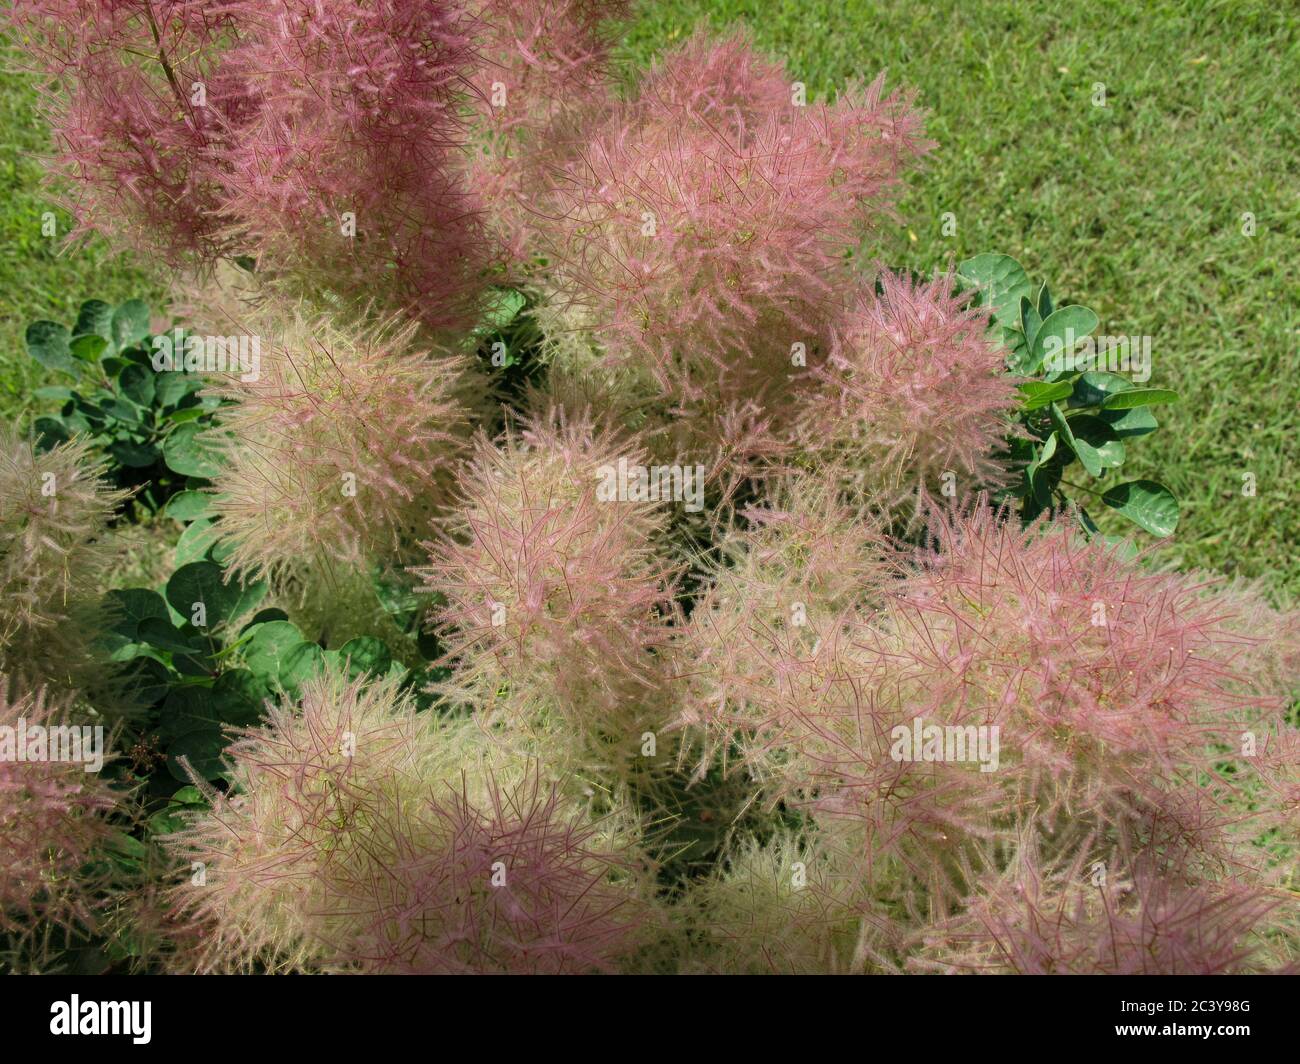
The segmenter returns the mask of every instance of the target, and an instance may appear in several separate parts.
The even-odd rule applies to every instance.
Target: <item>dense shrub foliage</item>
[[[1300,619],[1255,588],[1155,568],[1122,533],[1172,536],[1178,504],[1164,485],[1118,472],[1172,392],[1064,358],[1098,329],[1094,312],[1054,298],[1007,255],[981,255],[928,278],[871,259],[907,171],[934,150],[913,97],[876,79],[821,101],[741,34],[695,33],[634,80],[615,81],[607,52],[623,5],[592,0],[17,1],[14,24],[44,75],[57,146],[51,181],[82,229],[152,254],[177,274],[176,319],[89,299],[75,323],[33,322],[27,347],[61,383],[40,391],[41,417],[0,433],[0,951],[9,969],[202,972],[1187,972],[1294,970],[1300,958],[1294,871],[1300,806]],[[61,725],[104,743],[97,772],[29,745]]]

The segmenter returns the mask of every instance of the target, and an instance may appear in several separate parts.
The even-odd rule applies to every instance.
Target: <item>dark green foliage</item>
[[[1021,431],[1008,442],[1009,455],[1017,480],[1006,496],[1018,500],[1023,520],[1030,521],[1042,514],[1072,509],[1089,535],[1100,532],[1084,503],[1101,503],[1156,537],[1169,537],[1176,531],[1179,518],[1178,500],[1166,486],[1150,479],[1119,480],[1119,472],[1136,440],[1157,430],[1159,422],[1149,408],[1178,400],[1175,391],[1145,386],[1100,365],[1132,354],[1093,340],[1100,320],[1094,311],[1079,305],[1056,306],[1046,283],[1033,284],[1017,261],[1006,255],[982,254],[959,264],[958,281],[974,292],[973,302],[990,310],[992,337],[1006,347],[1008,371],[1025,378],[1018,418]]]
[[[202,392],[203,380],[201,374],[155,369],[155,354],[162,340],[149,333],[149,310],[141,300],[129,300],[114,308],[101,300],[88,300],[83,305],[72,328],[50,321],[35,321],[26,328],[28,353],[45,367],[68,379],[68,383],[37,389],[37,398],[51,405],[48,413],[34,419],[39,446],[46,450],[75,436],[87,437],[108,461],[113,485],[136,491],[127,506],[128,516],[138,507],[157,514],[175,494],[203,485],[214,472],[213,455],[200,436],[213,426],[221,399]],[[177,331],[165,340],[183,342],[185,334]]]

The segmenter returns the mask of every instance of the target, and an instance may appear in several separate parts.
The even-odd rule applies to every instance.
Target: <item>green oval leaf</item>
[[[1099,406],[1112,394],[1133,388],[1133,384],[1127,379],[1116,374],[1100,371],[1087,371],[1074,381],[1072,394],[1068,404],[1072,408]]]
[[[73,337],[69,345],[70,351],[75,358],[87,362],[96,362],[108,350],[109,344],[102,336],[91,334]]]
[[[133,426],[140,424],[141,419],[139,409],[126,399],[109,396],[99,401],[99,410],[109,417]]]
[[[1074,437],[1067,418],[1057,403],[1051,403],[1048,409],[1049,415],[1061,438],[1068,446],[1073,447]]]
[[[181,763],[181,757],[185,759],[196,774],[207,781],[218,778],[224,770],[223,755],[228,742],[219,725],[207,724],[182,733],[172,740],[167,751],[168,768],[174,778],[183,782],[190,782],[190,777]]]
[[[121,304],[112,312],[111,327],[111,338],[119,348],[137,344],[149,334],[149,308],[142,300],[132,299]]]
[[[1167,404],[1178,401],[1179,396],[1176,391],[1165,389],[1135,388],[1109,395],[1104,402],[1103,410],[1124,410],[1146,406]]]
[[[1072,441],[1071,446],[1074,452],[1089,475],[1095,478],[1101,476],[1104,468],[1101,454],[1093,445],[1084,440],[1076,438]]]
[[[1126,455],[1124,445],[1118,438],[1112,426],[1099,417],[1084,415],[1071,419],[1071,428],[1077,441],[1090,445],[1099,460],[1102,469],[1116,468],[1124,462]]]
[[[168,517],[182,523],[193,521],[208,513],[213,497],[204,491],[186,490],[178,493],[171,498],[166,505],[165,512]],[[199,560],[195,558],[187,560]]]
[[[210,554],[220,532],[207,517],[198,517],[187,526],[179,538],[175,550],[175,565],[179,567],[196,562],[210,560]]]
[[[1094,477],[1100,476],[1102,471],[1101,460],[1094,447],[1085,441],[1077,439],[1067,418],[1056,403],[1049,405],[1049,414],[1062,440],[1076,456],[1089,474]]]
[[[167,621],[169,616],[166,604],[161,596],[156,591],[142,588],[128,588],[109,591],[105,597],[105,608],[111,620],[112,630],[133,641],[137,640],[140,623],[150,617]]]
[[[354,678],[369,673],[377,676],[384,674],[392,663],[392,656],[387,645],[377,638],[366,636],[361,636],[350,640],[337,650],[339,658],[347,664],[349,675]]]
[[[259,723],[267,694],[266,685],[247,668],[237,668],[225,671],[217,679],[212,688],[215,717],[228,727],[252,727]]]
[[[1051,373],[1068,373],[1074,371],[1069,358],[1077,342],[1092,334],[1099,323],[1097,315],[1090,309],[1077,305],[1070,305],[1054,311],[1042,324],[1030,349],[1028,366],[1022,372],[1033,374],[1042,369]]]
[[[1118,411],[1101,410],[1100,417],[1108,423],[1120,438],[1140,436],[1155,431],[1158,427],[1158,421],[1148,407],[1138,407],[1130,410]]]
[[[264,581],[244,586],[235,583],[227,583],[220,567],[206,560],[186,564],[173,573],[166,586],[166,601],[183,617],[190,620],[196,603],[202,603],[206,615],[204,629],[211,629],[254,608],[268,590]]]
[[[202,638],[195,633],[183,631],[175,626],[169,618],[147,617],[140,621],[138,628],[138,640],[152,647],[167,652],[192,656],[204,654],[207,649]]]
[[[200,376],[174,371],[155,372],[155,395],[160,406],[168,407],[178,403],[187,395],[202,388],[202,380]]]
[[[1068,381],[1062,381],[1049,383],[1040,381],[1027,381],[1018,386],[1024,397],[1022,401],[1022,408],[1027,411],[1035,410],[1047,406],[1053,402],[1071,395],[1074,386]]]
[[[203,417],[207,412],[201,407],[186,407],[188,408],[176,409],[166,415],[167,419],[175,425],[179,425],[196,421]]]
[[[143,407],[151,406],[155,397],[155,379],[151,369],[137,364],[132,364],[123,369],[118,379],[118,385],[123,394],[133,402]]]
[[[172,795],[169,801],[170,805],[205,807],[209,804],[203,793],[192,785],[180,788]]]
[[[50,417],[38,417],[33,425],[37,436],[36,442],[38,449],[42,451],[47,451],[70,440],[72,435],[62,420]]]
[[[153,657],[137,656],[123,667],[120,672],[124,685],[123,690],[124,697],[129,704],[144,707],[152,706],[166,696],[171,687],[172,677],[168,669]]]
[[[211,690],[207,685],[195,685],[173,686],[159,709],[158,735],[165,745],[178,736],[193,729],[213,726],[218,723],[211,711],[212,701]]]
[[[112,340],[112,325],[113,309],[110,304],[98,299],[91,299],[82,303],[73,329],[73,336],[78,337],[86,335],[98,336],[107,342]]]
[[[69,343],[70,337],[66,327],[58,323],[43,320],[33,322],[27,326],[25,337],[28,353],[41,364],[50,369],[71,374],[75,376],[78,372],[77,363],[72,354]]]
[[[288,621],[288,616],[285,611],[277,607],[269,607],[260,610],[244,625],[240,632],[241,636],[248,633],[251,629],[257,625],[274,621]]]
[[[1104,493],[1102,499],[1104,503],[1127,517],[1140,527],[1156,536],[1167,537],[1175,532],[1179,519],[1179,506],[1176,498],[1170,490],[1157,482],[1146,480],[1138,480],[1117,485]]]
[[[250,640],[244,647],[244,664],[253,675],[271,688],[295,692],[302,682],[316,673],[324,663],[324,653],[318,645],[305,641],[297,627],[287,621],[272,621],[249,629]]]
[[[325,662],[325,652],[318,644],[304,642],[290,649],[283,659],[278,679],[280,684],[287,693],[295,694],[303,683],[320,672]]]
[[[1018,327],[1020,298],[1033,298],[1033,288],[1024,270],[1016,260],[1007,255],[984,253],[959,263],[957,277],[979,291],[979,304],[990,309],[995,324]]]
[[[174,472],[183,476],[213,479],[219,472],[219,456],[210,439],[204,439],[203,428],[190,422],[175,429],[165,440],[163,452],[167,466]]]

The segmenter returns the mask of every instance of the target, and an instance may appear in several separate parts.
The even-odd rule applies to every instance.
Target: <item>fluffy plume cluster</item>
[[[212,266],[220,256],[248,255],[298,295],[332,295],[413,317],[437,334],[471,325],[489,272],[523,249],[520,201],[526,173],[536,175],[558,154],[560,117],[603,94],[606,46],[600,25],[625,6],[608,0],[379,0],[361,5],[345,0],[229,0],[215,5],[194,0],[19,0],[11,13],[40,73],[48,76],[47,107],[58,149],[54,167],[80,232],[96,231],[178,265]]]
[[[221,534],[232,543],[231,565],[243,574],[279,573],[299,562],[319,558],[351,565],[365,558],[400,559],[427,525],[442,492],[450,486],[452,464],[467,438],[467,414],[458,397],[466,367],[456,356],[434,356],[414,346],[414,327],[351,328],[300,314],[285,323],[263,348],[258,373],[227,378],[224,391],[238,402],[223,414],[221,445],[225,457],[214,487]]]
[[[565,162],[575,148],[584,124],[599,120],[612,101],[608,71],[608,21],[625,13],[627,0],[475,0],[469,5],[481,23],[475,67],[470,75],[470,103],[475,120],[471,123],[466,170],[467,184],[478,194],[495,237],[515,260],[526,261],[535,251],[534,231],[538,225],[531,199],[552,180],[550,171]]]
[[[704,682],[687,708],[687,723],[721,730],[714,744],[736,746],[785,801],[808,811],[842,859],[836,875],[860,883],[862,916],[895,919],[895,936],[871,962],[897,965],[907,942],[899,929],[967,908],[973,884],[997,874],[1029,844],[1051,865],[1087,860],[1130,871],[1142,853],[1160,853],[1194,883],[1232,878],[1259,901],[1277,882],[1266,852],[1250,844],[1253,835],[1294,815],[1294,750],[1283,702],[1256,663],[1259,645],[1295,619],[1259,613],[1259,603],[1181,576],[1142,571],[1097,544],[1083,544],[1065,526],[1018,530],[979,508],[934,523],[937,552],[898,581],[867,580],[854,607],[803,633],[775,614],[754,565],[731,566],[691,622],[692,652]],[[934,753],[912,748],[919,725]],[[1164,900],[1142,912],[1182,912]],[[1178,873],[1161,870],[1173,890]]]
[[[224,172],[224,210],[248,247],[305,293],[324,288],[350,299],[381,299],[386,310],[404,312],[437,331],[469,323],[488,249],[470,193],[458,179],[455,160],[464,136],[456,110],[473,54],[472,21],[458,5],[441,0],[380,0],[362,5],[344,0],[292,0],[281,4],[233,3],[226,8],[245,36],[228,56],[227,69],[253,96],[256,115],[242,127]]]
[[[752,58],[747,41],[737,38],[717,46],[697,36],[648,75],[634,98],[613,108],[556,178],[550,210],[559,216],[545,231],[556,301],[587,306],[601,324],[600,338],[611,360],[636,360],[650,369],[670,401],[719,423],[714,435],[734,440],[720,425],[741,410],[754,422],[768,399],[800,377],[838,309],[842,291],[853,286],[846,255],[878,212],[887,209],[902,165],[923,152],[918,117],[901,94],[884,95],[881,81],[832,103],[800,103],[783,68]],[[725,67],[723,80],[709,78]]]
[[[654,539],[666,523],[666,508],[651,500],[603,498],[598,489],[620,465],[640,465],[641,452],[617,444],[586,421],[570,422],[556,416],[539,418],[507,434],[500,447],[481,439],[460,483],[461,502],[421,574],[445,602],[434,615],[453,673],[441,693],[480,708],[490,719],[499,714],[526,733],[546,732],[565,745],[584,768],[592,757],[605,763],[635,754],[644,730],[667,720],[662,663],[656,652],[666,647],[672,604],[673,567],[657,557]]]
[[[756,52],[743,32],[716,41],[699,31],[653,67],[630,99],[616,99],[608,75],[608,25],[626,6],[613,0],[384,0],[359,6],[342,0],[200,4],[23,0],[14,13],[44,42],[35,53],[57,82],[51,96],[64,173],[76,177],[78,222],[179,260],[211,265],[220,255],[256,255],[264,275],[308,299],[339,299],[418,320],[439,338],[471,323],[491,277],[522,271],[546,291],[545,303],[599,341],[600,374],[577,400],[616,397],[608,417],[640,431],[653,454],[704,462],[724,495],[834,422],[855,417],[837,435],[854,454],[885,452],[881,473],[890,491],[951,471],[964,484],[989,472],[985,443],[1008,389],[982,379],[989,357],[966,339],[967,318],[936,294],[895,292],[878,306],[848,262],[864,231],[889,214],[900,171],[930,148],[908,96],[873,85],[849,90],[833,103],[809,102],[788,70]],[[946,444],[921,425],[929,412],[975,427]],[[787,398],[830,374],[834,382],[806,414]],[[584,369],[560,359],[557,401]],[[906,350],[889,346],[900,328],[913,334]]]
[[[941,275],[923,284],[904,276],[885,273],[880,276],[880,292],[861,290],[838,323],[825,362],[813,370],[819,386],[808,394],[799,416],[800,460],[829,464],[843,471],[853,491],[896,509],[903,498],[926,493],[962,497],[995,483],[1004,475],[994,457],[1007,433],[1007,416],[1018,400],[1015,378],[1005,372],[1005,353],[986,340],[987,315],[978,309],[964,309],[951,277]]]
[[[795,105],[795,83],[781,62],[771,60],[755,50],[748,32],[739,29],[720,39],[700,30],[663,56],[648,76],[644,91],[669,113],[677,113],[717,125],[740,136],[767,121],[770,116],[784,114]]]
[[[852,861],[843,861],[821,841],[783,827],[765,842],[746,835],[734,846],[725,865],[692,885],[684,902],[688,923],[701,943],[688,954],[685,965],[687,971],[715,974],[849,974],[863,971],[866,957],[863,947],[871,942],[870,925],[864,919],[856,881],[852,875]]]
[[[472,0],[467,6],[480,21],[483,29],[476,40],[477,69],[472,79],[474,105],[502,129],[538,131],[572,102],[607,84],[608,22],[627,13],[628,0]]]
[[[697,32],[621,94],[610,79],[609,22],[625,8],[618,0],[225,0],[221,3],[19,0],[15,7],[48,74],[63,176],[73,178],[77,221],[221,278],[219,258],[256,257],[194,320],[266,320],[257,371],[220,379],[212,507],[228,566],[241,578],[266,576],[307,637],[327,647],[372,635],[412,672],[349,679],[329,666],[233,740],[225,785],[200,784],[208,805],[170,842],[170,856],[205,876],[112,903],[115,920],[149,924],[167,964],[189,971],[474,972],[702,971],[1189,972],[1270,970],[1295,964],[1300,738],[1286,707],[1300,680],[1300,621],[1250,590],[1148,568],[1058,522],[1024,528],[978,495],[1007,477],[999,453],[1017,393],[981,312],[967,308],[943,272],[928,281],[862,271],[860,245],[891,213],[901,173],[928,151],[910,96],[875,82],[819,103],[741,32],[719,40]],[[78,689],[91,641],[81,605],[99,594],[107,522],[117,502],[78,443],[43,453],[0,431],[0,670],[18,674],[21,690]],[[111,797],[81,776],[0,766],[3,934],[90,925],[96,882],[78,871],[98,844]],[[424,582],[438,653],[407,622],[411,574]],[[0,718],[56,719],[42,694],[0,702]],[[684,479],[700,465],[709,489],[701,511]],[[477,375],[470,350],[500,373]]]
[[[43,454],[6,426],[0,426],[0,669],[34,686],[49,684],[66,691],[79,688],[97,668],[90,651],[99,619],[94,608],[101,576],[113,557],[108,537],[108,521],[127,493],[111,490],[102,478],[103,466],[93,461],[86,443],[64,443]]]
[[[1019,974],[1202,975],[1263,970],[1274,956],[1267,932],[1277,930],[1276,912],[1289,900],[1282,890],[1270,892],[1231,882],[1206,885],[1173,870],[1158,870],[1150,856],[1139,856],[1123,878],[1111,879],[1099,864],[1090,869],[1079,857],[1064,866],[1043,868],[1032,847],[1018,854],[1011,868],[981,882],[968,907],[958,916],[927,931],[925,948],[914,962],[917,969],[950,972],[1013,972]]]
[[[106,815],[118,806],[118,799],[100,777],[77,762],[48,760],[18,761],[12,748],[0,755],[0,935],[6,960],[21,965],[38,961],[46,949],[95,929],[99,916],[101,877],[89,869],[90,862],[101,854],[113,831]],[[40,689],[25,691],[0,674],[0,724],[11,737],[20,729],[32,740],[40,729],[55,728],[70,722],[65,708]]]
[[[251,112],[245,86],[222,69],[221,54],[239,35],[227,12],[202,0],[17,0],[11,11],[23,35],[24,48],[51,78],[45,105],[55,133],[54,173],[80,233],[101,232],[175,265],[195,259],[207,261],[233,250],[219,212],[223,201],[222,182],[237,132]]]
[[[640,432],[655,455],[685,455],[708,464],[711,481],[728,497],[743,478],[806,462],[834,464],[862,498],[900,511],[918,489],[965,495],[996,483],[1002,473],[993,456],[1006,432],[1004,416],[1016,402],[1015,381],[1004,372],[1004,354],[986,341],[987,316],[964,306],[946,275],[924,284],[885,272],[875,287],[853,269],[849,254],[869,227],[888,214],[899,173],[930,146],[920,139],[920,119],[902,93],[885,96],[882,81],[830,103],[804,104],[784,67],[760,58],[743,33],[715,42],[701,32],[673,51],[645,78],[634,98],[616,105],[556,171],[544,208],[559,219],[541,230],[551,267],[539,284],[542,295],[536,313],[550,342],[552,395],[573,409],[596,404],[613,423]]]
[[[832,482],[796,476],[774,487],[769,505],[742,510],[739,521],[721,538],[718,557],[710,567],[710,578],[681,636],[682,722],[705,741],[700,771],[769,724],[771,707],[790,682],[791,674],[836,633],[845,613],[882,595],[890,571],[885,541],[866,513],[842,502]],[[749,770],[765,776],[758,746],[745,755]],[[761,740],[779,758],[779,744]]]
[[[200,931],[198,943],[183,963],[196,970],[319,970],[376,973],[558,973],[606,970],[635,945],[640,921],[635,860],[613,822],[592,820],[585,808],[543,777],[534,763],[488,741],[474,724],[419,713],[390,679],[370,686],[327,674],[306,685],[299,706],[271,708],[264,728],[246,731],[229,749],[234,796],[210,795],[213,806],[173,840],[178,855],[205,866],[205,883],[178,887],[177,902]]]

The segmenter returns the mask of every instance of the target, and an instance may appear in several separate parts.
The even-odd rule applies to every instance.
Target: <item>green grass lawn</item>
[[[1162,413],[1162,431],[1135,451],[1125,473],[1164,479],[1183,500],[1184,518],[1169,560],[1250,576],[1268,576],[1278,589],[1300,591],[1300,513],[1295,486],[1299,416],[1300,199],[1294,90],[1300,82],[1300,20],[1273,2],[994,2],[874,3],[856,0],[665,0],[644,5],[619,55],[632,66],[669,46],[704,18],[718,29],[743,20],[763,48],[787,58],[792,77],[820,94],[888,68],[892,82],[913,85],[931,113],[928,130],[939,146],[903,201],[905,225],[883,237],[880,256],[890,263],[927,269],[992,249],[1013,255],[1058,295],[1097,309],[1104,334],[1152,336],[1153,385],[1180,389],[1183,403]],[[81,299],[152,295],[161,282],[138,262],[108,259],[99,244],[63,257],[40,233],[39,153],[48,138],[35,113],[29,79],[7,72],[0,80],[0,122],[3,126],[0,291],[5,313],[0,345],[0,414],[18,415],[36,378],[20,342],[23,322],[43,316],[69,321]],[[942,214],[956,215],[956,235],[943,236]],[[1242,214],[1255,215],[1255,236],[1243,235]],[[1241,493],[1245,473],[1255,476],[1256,496]],[[1096,84],[1105,85],[1105,107],[1094,106]]]
[[[32,404],[31,390],[53,378],[26,354],[23,338],[26,323],[42,317],[71,324],[81,303],[90,297],[118,301],[136,294],[146,298],[159,296],[164,280],[145,264],[122,256],[112,257],[102,241],[74,250],[64,249],[62,240],[43,236],[43,214],[53,210],[58,235],[65,238],[71,225],[68,214],[52,205],[48,193],[41,186],[41,155],[50,149],[49,129],[38,115],[33,77],[17,71],[22,55],[11,48],[0,50],[0,305],[0,418],[22,417]]]

